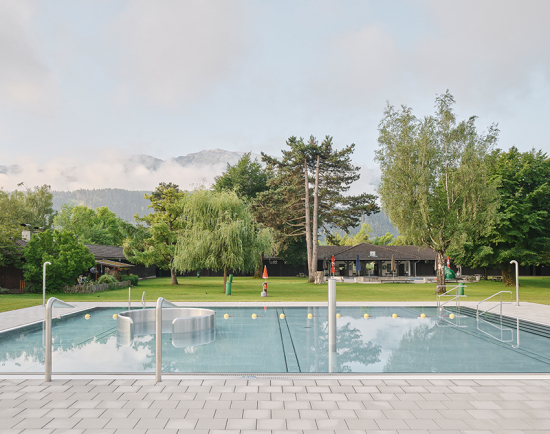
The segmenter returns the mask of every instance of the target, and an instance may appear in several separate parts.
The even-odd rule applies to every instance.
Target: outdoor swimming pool
[[[474,310],[463,308],[459,313],[450,308],[440,316],[436,307],[338,307],[336,368],[333,372],[354,373],[550,373],[550,327],[524,322],[519,323],[519,345],[516,319],[492,317],[491,321],[476,321]],[[163,334],[162,351],[162,373],[329,373],[327,307],[230,307],[209,307],[217,312],[216,340],[208,344],[181,348],[172,345],[170,332]],[[136,336],[130,346],[117,345],[117,322],[112,316],[126,309],[119,308],[97,308],[65,316],[53,321],[53,373],[155,373],[155,335]],[[0,334],[0,373],[44,373],[43,322]]]

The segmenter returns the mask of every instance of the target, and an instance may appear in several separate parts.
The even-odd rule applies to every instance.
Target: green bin
[[[464,295],[464,283],[459,283],[458,294],[459,295]]]
[[[233,283],[232,282],[233,280],[233,276],[231,273],[229,276],[229,282]]]
[[[226,295],[231,295],[231,287],[232,283],[231,280],[228,280],[226,283]]]

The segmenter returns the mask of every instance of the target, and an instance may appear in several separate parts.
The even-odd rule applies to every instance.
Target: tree
[[[386,234],[379,237],[376,237],[373,242],[374,245],[378,245],[382,246],[389,245],[394,242],[394,235],[388,232]]]
[[[262,153],[262,160],[267,164],[269,190],[259,194],[255,204],[257,216],[261,216],[261,221],[288,237],[306,236],[309,277],[310,282],[314,282],[314,276],[317,269],[318,235],[320,226],[329,233],[329,227],[345,231],[357,225],[361,217],[379,211],[375,202],[376,197],[365,193],[357,196],[343,196],[349,189],[351,184],[359,179],[359,167],[352,165],[351,160],[355,145],[350,145],[340,150],[334,150],[332,137],[326,136],[320,146],[312,135],[307,145],[303,140],[292,137],[287,140],[288,150],[283,150],[283,158],[279,160]]]
[[[17,239],[21,239],[22,224],[27,224],[29,229],[40,228],[39,230],[46,229],[50,227],[54,213],[52,205],[52,195],[50,191],[50,186],[44,185],[33,189],[25,187],[25,191],[16,190],[12,192],[6,192],[0,189],[0,265],[19,262],[19,251],[15,242]]]
[[[228,163],[226,171],[221,175],[215,178],[215,182],[213,186],[213,190],[218,192],[225,191],[234,191],[238,197],[250,203],[254,202],[257,195],[265,191],[269,188],[267,185],[268,175],[257,160],[251,161],[251,153],[247,153],[233,166]],[[262,266],[263,252],[260,252],[260,260],[254,274],[254,278],[261,278],[262,272]]]
[[[213,190],[218,192],[225,191],[235,191],[239,198],[249,201],[253,199],[260,193],[268,189],[267,183],[268,177],[267,173],[263,170],[261,165],[257,160],[251,161],[251,153],[245,153],[237,163],[233,166],[228,163],[226,170],[222,175],[215,177],[215,182],[213,186]]]
[[[436,252],[437,274],[437,285],[444,285],[445,253],[455,243],[460,243],[464,235],[473,238],[483,235],[492,226],[498,199],[495,186],[488,178],[486,161],[488,153],[497,139],[498,129],[493,124],[486,135],[477,134],[475,123],[476,117],[457,123],[452,107],[455,101],[448,91],[436,98],[436,116],[427,116],[421,119],[414,117],[410,108],[403,106],[400,112],[388,104],[379,127],[379,148],[375,153],[382,172],[378,190],[382,205],[392,222],[404,236],[415,244],[431,248]]]
[[[43,262],[50,262],[46,275],[46,285],[50,292],[58,292],[67,286],[72,286],[79,274],[83,273],[96,264],[94,257],[83,243],[79,242],[70,231],[48,230],[41,233],[32,235],[31,239],[23,250],[23,254],[25,261],[23,267],[25,280],[29,283],[41,287],[43,276]]]
[[[136,234],[124,242],[124,253],[129,260],[135,263],[141,263],[148,266],[155,265],[162,269],[170,269],[172,284],[177,285],[176,271],[173,263],[178,234],[184,224],[182,217],[182,201],[188,194],[179,190],[179,186],[171,183],[160,183],[153,193],[144,197],[152,202],[147,208],[153,208],[154,212],[143,217],[135,216],[138,227]]]
[[[185,225],[179,233],[174,261],[174,267],[182,271],[187,271],[205,268],[216,270],[224,269],[224,291],[227,278],[227,270],[246,272],[252,271],[257,267],[261,252],[268,251],[272,244],[272,235],[270,230],[259,228],[249,210],[248,205],[233,192],[224,191],[218,192],[201,189],[188,194],[182,201],[182,210],[185,217]]]
[[[94,210],[84,205],[63,204],[60,212],[54,218],[54,227],[69,231],[77,236],[79,240],[86,244],[114,246],[122,246],[125,239],[135,232],[135,227],[121,219],[113,212],[104,206]]]
[[[327,245],[343,245],[354,246],[363,243],[370,243],[371,241],[369,234],[373,231],[367,223],[362,223],[360,231],[356,235],[352,236],[345,233],[342,235],[338,233],[330,234],[327,238]]]
[[[507,152],[495,151],[489,161],[488,165],[492,180],[497,182],[500,202],[497,212],[496,223],[484,237],[477,238],[465,238],[450,254],[456,262],[462,265],[477,267],[487,267],[498,265],[502,270],[503,281],[508,286],[515,286],[515,267],[509,262],[515,259],[522,265],[538,265],[545,262],[550,251],[550,160],[546,153],[534,151],[522,153],[513,147]]]

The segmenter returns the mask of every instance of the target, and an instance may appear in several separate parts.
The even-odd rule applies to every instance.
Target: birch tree
[[[491,124],[486,135],[478,134],[475,125],[475,115],[464,121],[457,122],[453,107],[455,100],[448,91],[436,98],[436,115],[416,118],[409,107],[404,106],[398,111],[388,104],[379,127],[379,148],[376,152],[376,157],[381,169],[381,179],[378,190],[383,208],[400,233],[417,245],[431,248],[436,252],[437,284],[444,285],[445,254],[453,244],[462,242],[465,236],[470,238],[484,235],[492,227],[498,200],[495,183],[488,180],[486,159],[498,136],[498,128]],[[440,293],[444,289],[438,286]]]

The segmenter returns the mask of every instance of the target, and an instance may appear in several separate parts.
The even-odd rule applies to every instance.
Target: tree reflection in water
[[[313,313],[314,317],[305,328],[301,322],[293,322],[290,326],[294,342],[304,342],[303,346],[297,345],[295,348],[300,365],[301,372],[329,372],[328,345],[328,320],[326,320],[326,309],[309,308],[307,313],[303,315],[305,319],[308,313]],[[336,368],[337,372],[358,372],[351,365],[359,365],[366,366],[380,362],[381,346],[365,340],[361,331],[353,326],[348,322],[340,326],[346,319],[344,315],[338,322],[337,333],[337,360]]]

